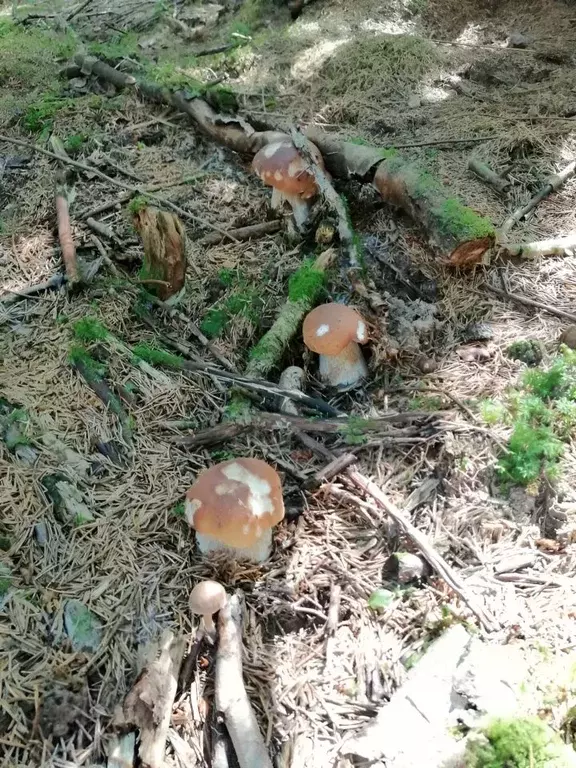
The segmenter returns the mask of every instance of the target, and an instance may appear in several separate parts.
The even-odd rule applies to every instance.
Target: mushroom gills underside
[[[367,376],[368,368],[359,345],[355,342],[351,342],[338,355],[319,355],[319,373],[323,381],[329,385],[340,390],[352,388]]]
[[[232,555],[235,559],[242,560],[246,560],[256,563],[261,563],[268,559],[272,550],[272,530],[267,528],[253,546],[247,547],[232,547],[209,535],[196,532],[196,539],[199,551],[203,554],[207,554],[213,552],[227,552]]]

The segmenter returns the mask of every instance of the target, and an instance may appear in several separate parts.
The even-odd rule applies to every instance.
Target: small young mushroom
[[[228,551],[236,557],[262,563],[268,558],[272,549],[272,527],[284,518],[284,505],[280,478],[276,471],[264,461],[253,458],[239,458],[217,464],[202,472],[186,494],[185,513],[190,526],[195,529],[198,548],[204,554],[214,551]]]
[[[209,636],[214,636],[216,631],[215,625],[212,616],[217,612],[223,608],[226,603],[227,597],[224,587],[218,582],[209,580],[197,583],[190,595],[189,602],[190,610],[195,614],[201,614],[205,629]]]
[[[303,336],[305,345],[312,351],[319,354],[319,372],[322,379],[331,387],[342,390],[354,387],[367,375],[368,369],[359,346],[368,340],[366,324],[360,315],[350,307],[335,303],[329,303],[316,308],[309,313],[303,322]]]
[[[318,188],[314,178],[308,169],[309,165],[307,161],[298,151],[290,139],[286,137],[266,145],[255,154],[252,165],[254,171],[265,184],[273,187],[271,206],[275,209],[279,209],[285,199],[289,202],[293,211],[295,222],[299,230],[303,231],[308,218],[310,206],[310,200],[315,197],[318,192]],[[313,147],[313,159],[324,170],[324,163],[320,151]]]

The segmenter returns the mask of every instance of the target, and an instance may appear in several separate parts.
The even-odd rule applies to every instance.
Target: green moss
[[[68,137],[67,137],[64,143],[65,150],[70,154],[74,155],[78,153],[82,148],[84,143],[87,141],[88,137],[83,134],[74,134]]]
[[[157,365],[179,369],[183,368],[184,359],[177,355],[162,349],[145,344],[141,344],[133,348],[133,354],[138,358],[152,365]]]
[[[210,339],[218,338],[224,330],[228,324],[229,319],[228,313],[223,309],[212,308],[207,312],[200,325],[200,329],[204,335]]]
[[[94,360],[83,346],[72,346],[69,352],[69,361],[73,364],[80,364],[84,366],[97,378],[102,378],[106,375],[107,369],[105,365]]]
[[[346,443],[350,445],[359,445],[367,442],[368,438],[367,434],[363,429],[370,422],[363,418],[355,416],[350,416],[347,420],[346,424],[341,428],[341,432]]]
[[[251,406],[249,401],[242,395],[238,393],[234,393],[231,397],[229,402],[225,408],[223,413],[222,420],[224,421],[241,422],[249,418]]]
[[[9,567],[4,564],[5,563],[0,563],[0,599],[4,597],[7,593],[12,585],[13,577],[12,573]]]
[[[543,361],[543,346],[539,340],[526,339],[528,340],[518,340],[509,345],[506,350],[506,355],[512,359],[519,360],[529,366],[537,366]]]
[[[494,227],[491,222],[477,214],[471,209],[465,206],[455,198],[448,198],[435,211],[440,219],[443,228],[446,233],[454,236],[461,240],[469,240],[478,239],[486,237],[493,237],[495,233]]]
[[[469,739],[466,755],[466,768],[567,768],[568,764],[563,758],[563,746],[558,736],[544,723],[537,717],[518,719],[497,719],[481,730],[481,739]]]
[[[73,324],[73,332],[76,339],[85,343],[92,343],[105,340],[109,335],[109,333],[105,326],[93,317],[85,317]]]
[[[441,410],[445,407],[442,398],[437,396],[428,396],[422,395],[422,396],[414,396],[408,405],[409,410],[436,411]]]
[[[149,200],[143,195],[138,195],[131,199],[128,205],[128,211],[133,215],[137,214],[149,205]]]
[[[487,421],[493,423],[500,421],[513,427],[506,448],[500,457],[497,468],[502,479],[507,482],[529,485],[543,477],[551,479],[558,475],[560,459],[576,425],[576,353],[565,349],[549,368],[525,371],[518,388],[509,391],[502,403],[484,403],[481,409]]]
[[[305,261],[299,269],[289,278],[288,287],[288,296],[289,300],[295,302],[304,301],[312,305],[319,297],[325,285],[326,276],[324,272],[314,268],[314,261],[310,259]]]

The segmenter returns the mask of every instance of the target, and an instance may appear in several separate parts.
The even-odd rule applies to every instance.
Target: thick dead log
[[[148,291],[157,295],[161,300],[165,300],[176,294],[184,287],[185,281],[186,259],[186,238],[185,231],[177,215],[146,206],[134,214],[134,225],[142,240],[144,249],[144,260],[141,278],[147,281],[158,281],[158,283],[148,285]]]

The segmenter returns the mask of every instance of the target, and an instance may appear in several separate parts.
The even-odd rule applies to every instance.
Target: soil
[[[402,682],[411,663],[449,622],[476,620],[438,576],[408,589],[388,582],[383,570],[393,552],[413,550],[340,477],[318,487],[309,481],[324,463],[292,433],[246,433],[224,443],[190,450],[177,439],[238,415],[235,388],[211,377],[137,365],[132,351],[137,345],[166,346],[166,334],[174,336],[187,357],[244,371],[251,348],[271,325],[287,297],[291,274],[323,250],[313,235],[295,239],[289,228],[251,241],[202,245],[204,235],[272,220],[270,193],[251,172],[249,160],[207,142],[181,114],[103,83],[87,72],[59,73],[79,47],[127,73],[204,96],[221,109],[235,101],[240,114],[257,128],[311,124],[360,144],[397,148],[446,185],[462,201],[498,226],[576,155],[573,43],[576,35],[574,7],[563,0],[504,2],[461,0],[319,0],[305,5],[295,21],[284,4],[267,0],[202,4],[95,0],[14,6],[18,26],[11,26],[7,2],[0,22],[0,116],[3,135],[51,149],[57,136],[71,157],[139,190],[149,187],[187,213],[187,286],[171,313],[150,302],[139,286],[143,250],[124,191],[90,172],[67,167],[72,232],[81,266],[96,275],[86,287],[71,293],[61,286],[24,297],[16,295],[62,270],[53,203],[60,162],[0,139],[0,688],[1,765],[104,765],[115,714],[141,669],[147,646],[165,629],[193,637],[196,628],[187,596],[198,579],[214,578],[245,593],[245,680],[265,738],[278,765],[289,766],[289,751],[304,737],[314,742],[308,768],[351,767],[339,754],[343,737],[365,725]],[[355,451],[359,470],[375,480],[452,565],[502,625],[487,641],[512,644],[566,661],[574,647],[576,484],[576,452],[568,438],[555,483],[505,490],[495,468],[511,426],[483,422],[483,406],[516,386],[528,363],[506,354],[512,342],[528,342],[548,365],[557,356],[559,335],[570,323],[553,315],[554,309],[572,313],[576,298],[575,256],[499,260],[463,273],[448,268],[433,254],[419,228],[358,183],[335,182],[349,203],[352,222],[365,248],[364,290],[355,292],[337,267],[330,272],[322,300],[352,302],[368,321],[370,377],[361,389],[332,397],[317,379],[317,362],[296,336],[281,363],[305,367],[308,392],[361,421],[393,411],[441,412],[441,420],[367,439],[352,423],[346,434],[325,436],[331,451]],[[282,475],[288,517],[276,528],[274,555],[261,567],[200,557],[182,513],[183,496],[201,469],[234,456],[254,456],[269,461]],[[193,746],[201,766],[210,754],[213,648],[205,644],[192,664],[191,683],[177,694],[171,728]],[[574,178],[512,230],[517,242],[563,236],[575,232]],[[96,650],[73,650],[63,615],[71,599],[85,604],[99,629]],[[63,473],[93,519],[62,518],[43,488],[43,477]],[[539,686],[547,720],[560,729],[575,693],[572,682],[546,680]],[[80,344],[112,393],[106,407],[69,358]],[[511,181],[511,192],[502,196],[467,170],[471,154]],[[327,651],[326,625],[334,584],[342,588],[339,618]],[[125,346],[106,336],[78,339],[77,324],[90,317]],[[549,311],[504,300],[487,290],[490,285],[541,302]],[[90,468],[84,475],[44,436],[56,437]],[[96,239],[85,218],[107,202],[111,207],[92,216],[111,231]],[[393,595],[384,609],[369,608],[370,594],[383,586]],[[535,555],[521,571],[501,566],[526,552]],[[335,225],[334,215],[319,202],[316,221]],[[166,765],[182,765],[168,741]],[[541,538],[557,540],[559,548],[538,548]],[[210,339],[212,350],[198,341],[197,327]]]

